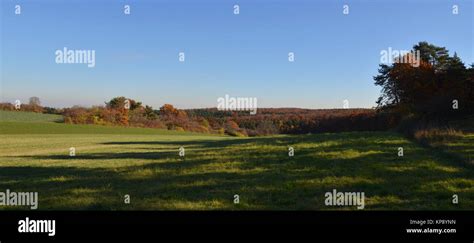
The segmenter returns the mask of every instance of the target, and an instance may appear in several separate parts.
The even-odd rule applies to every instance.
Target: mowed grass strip
[[[108,126],[94,125],[86,125],[70,124],[46,122],[18,122],[0,121],[0,134],[77,134],[119,134],[156,135],[169,135],[202,136],[202,134],[182,131],[173,131],[161,129],[131,127]],[[213,136],[209,134],[208,136]]]
[[[365,132],[248,138],[238,138],[184,133],[151,129],[67,125],[63,124],[31,124],[32,134],[26,134],[19,130],[17,123],[2,122],[2,131],[11,131],[0,136],[0,190],[25,191],[37,191],[39,195],[39,210],[75,209],[94,210],[268,210],[356,210],[355,207],[328,207],[324,205],[325,193],[333,190],[365,193],[367,210],[401,210],[474,209],[474,175],[472,166],[456,160],[442,152],[416,145],[397,134],[386,132]],[[295,147],[295,157],[289,158],[287,146]],[[452,205],[452,196],[455,192],[460,198],[458,205]],[[185,149],[185,159],[178,157],[178,150],[182,145]],[[233,204],[233,194],[240,194],[240,205]],[[76,147],[76,157],[69,157],[69,147]],[[397,157],[398,147],[404,147],[404,157]],[[131,204],[125,204],[123,197],[127,194],[131,196]],[[8,207],[2,209],[18,209]]]
[[[0,110],[0,121],[4,121],[25,122],[62,122],[63,120],[63,115],[48,114],[36,113],[32,112],[12,111],[8,111]]]

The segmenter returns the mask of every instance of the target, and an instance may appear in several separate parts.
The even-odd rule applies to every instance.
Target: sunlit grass
[[[0,190],[35,191],[39,193],[39,209],[130,210],[215,210],[355,210],[354,207],[328,207],[324,205],[324,193],[333,190],[365,193],[367,210],[396,209],[474,209],[474,174],[472,166],[440,150],[420,146],[395,133],[385,132],[361,132],[288,136],[283,135],[253,138],[240,138],[162,131],[147,133],[149,129],[112,133],[109,127],[75,127],[71,134],[47,134],[44,126],[41,134],[9,133],[0,135]],[[452,205],[453,193],[459,194],[460,204]],[[185,149],[185,159],[179,157],[178,150],[182,145]],[[295,148],[295,157],[288,157],[288,146]],[[76,147],[76,157],[69,157],[69,147]],[[404,157],[397,156],[398,147],[404,147]],[[125,204],[123,198],[127,194],[131,196],[131,204]],[[473,143],[462,142],[466,150],[472,149]],[[235,193],[240,196],[240,204],[233,203]],[[8,124],[2,123],[2,129],[9,130]]]

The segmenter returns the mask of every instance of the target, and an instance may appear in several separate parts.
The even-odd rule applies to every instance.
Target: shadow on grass
[[[292,210],[297,209],[314,210],[337,209],[324,206],[325,193],[333,190],[353,192],[364,191],[368,202],[367,209],[466,209],[474,207],[474,197],[469,183],[463,184],[458,182],[471,181],[474,176],[472,169],[461,166],[445,157],[436,155],[397,136],[374,133],[348,133],[343,134],[331,134],[271,137],[228,140],[206,140],[106,143],[113,145],[122,145],[125,152],[131,144],[147,146],[163,145],[180,147],[184,145],[202,148],[186,154],[184,162],[178,159],[177,152],[168,152],[168,148],[159,148],[155,151],[143,152],[93,153],[77,156],[72,159],[84,159],[102,163],[109,159],[140,159],[153,160],[166,158],[170,160],[152,162],[144,165],[125,166],[112,169],[67,167],[0,167],[0,188],[21,191],[39,191],[41,209],[84,209],[88,210],[107,209],[251,209]],[[460,207],[454,207],[451,203],[451,196],[454,192],[450,187],[471,192]],[[24,158],[46,160],[66,160],[72,157],[59,155],[37,155]],[[294,144],[296,151],[294,157],[288,157],[286,148]],[[399,158],[396,151],[399,146],[406,147],[406,156]],[[124,194],[131,194],[133,204],[125,205],[123,201]],[[241,204],[233,205],[233,194],[240,194]],[[305,146],[331,141],[327,146],[306,147]],[[261,150],[262,146],[275,146],[275,151]],[[446,188],[438,187],[440,183],[446,183]]]

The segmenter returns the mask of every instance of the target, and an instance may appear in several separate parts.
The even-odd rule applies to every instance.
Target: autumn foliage
[[[121,96],[113,98],[103,105],[88,108],[75,106],[70,108],[56,109],[42,106],[37,97],[30,98],[29,104],[22,105],[20,110],[63,114],[65,123],[127,126],[157,128],[181,131],[224,134],[235,136],[255,136],[277,134],[299,134],[329,132],[364,131],[372,131],[385,130],[396,127],[405,127],[404,131],[412,131],[419,127],[418,121],[447,119],[454,117],[474,115],[474,66],[466,67],[457,55],[450,56],[446,48],[432,45],[425,42],[421,42],[413,47],[413,53],[418,52],[420,57],[419,64],[396,62],[389,65],[381,63],[378,75],[374,77],[375,85],[381,86],[382,91],[377,103],[377,109],[320,109],[274,108],[259,108],[257,114],[253,115],[243,111],[221,111],[214,108],[181,110],[170,104],[165,104],[156,110],[135,100]],[[16,110],[12,103],[0,103],[0,110]],[[399,59],[414,60],[412,56],[403,56]]]
[[[384,130],[395,126],[398,120],[395,116],[372,109],[330,109],[320,110],[289,108],[268,108],[260,109],[256,115],[252,115],[247,112],[239,111],[220,111],[215,108],[203,109],[190,109],[186,110],[178,109],[170,104],[165,104],[157,110],[132,99],[123,97],[115,97],[101,106],[86,107],[74,106],[70,108],[58,109],[29,105],[22,105],[22,111],[36,111],[40,109],[44,112],[60,114],[64,115],[64,122],[72,124],[87,124],[144,127],[205,133],[225,134],[233,136],[256,136],[276,134],[299,134],[325,132],[360,131]],[[9,110],[15,110],[14,104],[2,103],[0,109]]]
[[[414,114],[425,119],[450,119],[454,117],[467,116],[474,114],[474,79],[473,66],[467,68],[455,52],[453,56],[449,55],[446,48],[433,45],[426,42],[421,42],[413,47],[413,52],[420,52],[420,61],[419,66],[414,66],[408,63],[401,63],[395,62],[393,65],[381,64],[379,68],[379,74],[374,77],[375,84],[382,87],[382,93],[377,102],[380,108],[387,108],[394,109],[398,112],[404,115]]]

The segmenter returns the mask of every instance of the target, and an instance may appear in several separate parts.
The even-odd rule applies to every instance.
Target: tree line
[[[57,109],[49,107],[42,107],[38,98],[36,104],[26,104],[21,106],[20,110],[63,115],[65,123],[74,124],[87,124],[144,127],[193,132],[223,134],[234,136],[255,136],[277,134],[299,134],[323,132],[360,131],[385,130],[396,124],[396,120],[386,114],[379,113],[374,109],[321,109],[317,110],[311,109],[285,108],[262,108],[255,116],[243,111],[221,111],[216,108],[196,109],[178,109],[170,104],[165,104],[158,109],[152,107],[134,99],[121,96],[113,98],[101,106],[85,107],[75,106],[68,108]],[[0,109],[16,111],[14,104],[2,103]]]
[[[255,116],[243,111],[220,111],[215,108],[179,110],[170,104],[165,104],[158,109],[127,97],[115,97],[101,106],[85,107],[74,106],[69,108],[57,109],[49,107],[42,107],[38,97],[32,97],[28,104],[21,105],[20,110],[47,113],[60,114],[64,116],[64,122],[74,124],[88,124],[144,127],[193,132],[225,134],[236,136],[253,136],[277,134],[297,134],[352,131],[377,131],[400,127],[407,120],[416,125],[434,121],[441,122],[455,118],[472,116],[474,112],[474,64],[467,68],[455,52],[451,57],[446,47],[440,47],[424,42],[419,42],[408,55],[419,51],[419,65],[396,61],[391,64],[381,64],[374,79],[376,85],[382,87],[380,96],[376,102],[378,107],[371,109],[320,109],[270,108],[259,109]],[[0,110],[18,110],[13,103],[0,103]],[[398,60],[413,60],[413,57],[399,56]]]

